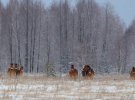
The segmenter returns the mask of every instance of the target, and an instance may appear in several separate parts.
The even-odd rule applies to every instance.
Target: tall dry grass
[[[80,77],[75,81],[68,78],[68,76],[58,77],[47,77],[46,75],[40,74],[28,74],[30,75],[25,75],[22,77],[13,77],[11,78],[6,75],[2,75],[0,78],[0,100],[134,100],[135,98],[135,82],[134,80],[130,80],[129,75],[126,74],[124,75],[119,74],[115,75],[105,75],[107,74],[101,75],[96,75],[93,80],[87,80]]]

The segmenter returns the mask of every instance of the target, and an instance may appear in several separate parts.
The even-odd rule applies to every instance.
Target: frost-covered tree
[[[135,56],[134,54],[135,50],[135,39],[134,41],[135,35],[135,20],[133,20],[131,24],[126,31],[124,38],[125,41],[126,39],[125,44],[125,57],[126,59],[125,60],[126,64],[125,62],[126,66],[126,70],[129,71],[130,71],[130,70],[135,64],[135,60],[134,62]]]
[[[47,72],[48,68],[51,68],[51,70],[61,72],[66,72],[69,70],[70,62],[77,64],[76,67],[80,70],[83,64],[89,64],[97,72],[113,72],[111,71],[123,72],[129,63],[131,56],[130,52],[130,48],[128,44],[133,43],[133,38],[131,41],[125,42],[131,38],[131,33],[133,34],[132,28],[127,29],[126,33],[124,35],[124,27],[121,20],[115,13],[112,6],[109,3],[104,6],[99,6],[95,0],[76,0],[76,4],[73,6],[70,4],[71,0],[63,0],[53,1],[49,7],[45,6],[42,0],[10,0],[8,4],[4,8],[1,4],[0,13],[0,31],[1,29],[0,37],[1,45],[0,52],[1,58],[0,62],[2,69],[6,69],[9,63],[17,63],[23,66],[26,72]],[[47,67],[51,65],[54,66]]]

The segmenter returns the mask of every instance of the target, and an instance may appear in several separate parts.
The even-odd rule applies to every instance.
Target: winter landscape
[[[135,100],[135,29],[135,8],[133,4],[135,4],[134,0],[60,0],[0,0],[0,100]],[[123,12],[126,15],[122,15]]]
[[[24,77],[16,79],[17,78],[10,79],[4,76],[1,76],[0,83],[0,99],[3,100],[134,100],[135,96],[135,81],[131,80],[130,81],[129,75],[125,74],[126,75],[119,75],[115,74],[111,75],[98,75],[92,80],[85,80],[80,77],[76,81],[68,80],[70,79],[66,76],[61,77],[61,78],[56,77],[54,78],[50,77],[50,78],[40,74],[32,75],[25,75]]]

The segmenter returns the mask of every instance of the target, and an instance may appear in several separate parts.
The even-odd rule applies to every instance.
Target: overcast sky
[[[96,0],[99,4],[104,5],[106,5],[104,4],[108,2],[111,3],[115,11],[122,19],[126,24],[127,26],[131,24],[132,20],[135,19],[135,0]]]
[[[126,24],[126,26],[130,25],[130,23],[131,23],[134,18],[135,20],[135,0],[95,0],[101,5],[105,5],[105,3],[109,3],[107,2],[111,3],[114,9],[114,10],[121,18]],[[9,0],[1,0],[5,5],[8,1]],[[46,5],[47,3],[49,5],[51,1],[52,0],[44,0],[42,1],[47,1]],[[73,2],[71,3],[75,3],[73,1],[75,0],[71,0]]]

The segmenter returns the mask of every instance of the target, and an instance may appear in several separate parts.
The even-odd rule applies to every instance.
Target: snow
[[[37,75],[31,75],[29,76],[17,79],[9,79],[8,77],[4,77],[0,79],[0,99],[13,100],[121,100],[128,100],[126,99],[134,100],[135,98],[135,81],[133,80],[129,80],[129,77],[126,77],[129,75],[123,75],[122,77],[116,76],[112,76],[102,77],[102,78],[97,75],[94,79],[95,80],[89,80],[79,79],[75,81],[67,79],[67,77],[62,78],[49,78]],[[116,80],[113,80],[114,77],[116,77]]]
[[[46,91],[49,92],[55,92],[57,90],[55,84],[54,86],[50,85],[48,85]]]

